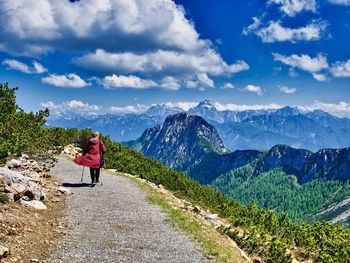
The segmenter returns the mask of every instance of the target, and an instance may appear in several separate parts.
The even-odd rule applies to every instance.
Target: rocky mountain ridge
[[[277,144],[285,144],[297,148],[303,148],[315,151],[325,148],[342,148],[350,146],[350,137],[349,133],[350,125],[350,119],[344,118],[339,118],[321,110],[316,110],[309,112],[301,111],[299,108],[287,106],[276,110],[255,110],[233,111],[227,110],[219,111],[210,101],[206,100],[201,102],[196,106],[188,110],[188,114],[201,116],[208,122],[216,128],[218,133],[228,149],[232,151],[237,150],[255,149],[259,150],[264,149],[268,149]],[[167,116],[184,111],[179,108],[168,106],[165,104],[151,106],[147,111],[140,113],[118,114],[107,114],[91,118],[80,117],[75,114],[59,118],[52,118],[48,120],[48,126],[54,126],[84,128],[88,127],[94,130],[98,130],[104,134],[110,135],[112,139],[120,141],[127,141],[134,140],[141,136],[144,130],[163,123]]]
[[[275,203],[269,200],[276,194],[282,198],[289,186],[292,190],[291,197],[297,200],[304,195],[300,189],[308,189],[314,185],[318,187],[324,184],[330,192],[324,195],[324,200],[335,202],[341,202],[343,197],[347,197],[350,193],[347,189],[347,183],[350,179],[350,148],[332,149],[324,149],[314,152],[304,149],[298,149],[285,145],[277,144],[267,151],[251,150],[238,150],[230,153],[224,146],[215,128],[199,116],[180,113],[168,117],[163,125],[158,125],[152,129],[147,129],[139,139],[128,144],[130,146],[146,155],[157,159],[167,166],[184,172],[201,183],[213,185],[225,193],[231,193],[233,189],[250,182],[254,187],[254,194],[259,195],[259,188],[264,190],[265,199],[270,203]],[[260,178],[277,190],[282,179],[289,183],[279,192],[269,195],[263,182],[260,188],[258,182]],[[312,213],[321,211],[326,208],[321,204],[317,204],[317,208],[309,209]],[[298,209],[287,202],[284,207],[288,210],[288,207]],[[305,205],[313,198],[302,200]],[[317,187],[315,194],[321,194]],[[273,208],[268,205],[262,205],[266,208]],[[294,218],[301,218],[295,213]],[[244,190],[250,189],[249,184]],[[339,210],[335,214],[339,216]],[[232,185],[232,189],[227,185]]]
[[[141,151],[144,155],[153,157],[160,160],[169,167],[179,170],[186,170],[191,166],[200,162],[205,155],[210,153],[219,154],[223,154],[228,152],[214,127],[208,123],[201,117],[184,113],[180,113],[168,116],[162,125],[157,125],[154,127],[146,130],[139,139],[126,143],[130,146]]]

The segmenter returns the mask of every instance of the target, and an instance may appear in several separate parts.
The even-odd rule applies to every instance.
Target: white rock
[[[29,181],[27,187],[29,191],[33,194],[35,199],[40,200],[44,200],[45,198],[45,192],[43,188],[37,183],[32,181]]]
[[[71,194],[71,190],[65,187],[61,186],[58,188],[58,191],[67,195]]]
[[[17,183],[13,183],[11,186],[12,188],[16,190],[19,194],[23,193],[27,190],[25,185]]]
[[[9,254],[9,249],[6,247],[0,245],[0,259],[7,257]]]
[[[29,156],[26,154],[22,154],[21,159],[29,159]]]
[[[18,167],[22,165],[20,164],[22,164],[20,160],[14,159],[10,160],[9,163],[15,167]]]
[[[28,177],[30,177],[32,181],[39,182],[40,180],[40,175],[36,172],[30,172],[28,175]]]
[[[46,205],[40,201],[36,200],[27,201],[21,200],[20,201],[21,205],[26,206],[32,207],[36,209],[42,210],[47,209]]]
[[[5,182],[7,185],[11,185],[12,183],[27,184],[30,179],[29,177],[25,176],[18,172],[12,171],[9,169],[2,167],[0,167],[0,175],[4,175],[5,177]]]
[[[218,218],[218,214],[207,214],[206,216],[205,214],[205,219],[210,220],[217,220]]]

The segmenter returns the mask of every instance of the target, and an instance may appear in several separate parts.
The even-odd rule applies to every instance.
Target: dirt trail
[[[74,194],[67,196],[67,205],[64,219],[68,225],[67,234],[59,241],[58,248],[49,258],[46,262],[169,262],[208,262],[204,257],[199,245],[194,243],[185,235],[168,223],[165,216],[158,207],[150,204],[145,199],[145,194],[126,178],[115,176],[104,171],[102,176],[103,186],[98,185],[92,188],[87,185],[80,185],[80,180],[82,168],[70,161],[60,157],[57,165],[51,170],[51,174],[61,179],[64,183]],[[89,171],[85,169],[85,183],[90,182]]]

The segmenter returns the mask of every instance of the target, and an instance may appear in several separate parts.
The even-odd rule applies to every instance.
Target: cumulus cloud
[[[221,89],[234,89],[234,85],[232,83],[226,82],[228,83],[224,83],[221,87]]]
[[[312,73],[313,78],[318,81],[322,82],[327,80],[327,75],[322,73]]]
[[[49,109],[51,114],[55,117],[59,117],[63,115],[68,113],[73,112],[76,114],[84,116],[95,116],[98,114],[102,107],[97,105],[90,105],[89,103],[83,102],[79,100],[72,100],[68,101],[65,101],[56,105],[53,101],[41,102],[41,106]]]
[[[273,53],[274,60],[276,61],[280,61],[280,62],[293,68],[297,68],[304,71],[311,73],[315,79],[319,81],[323,81],[326,80],[326,75],[320,71],[324,70],[326,70],[330,67],[327,61],[327,58],[321,54],[318,54],[316,57],[312,58],[309,56],[304,54],[300,55],[292,54],[294,55],[289,56],[285,56],[277,53]]]
[[[350,5],[350,0],[327,0],[331,3],[341,5]]]
[[[200,50],[209,46],[208,42],[200,39],[192,23],[186,19],[183,8],[170,0],[158,0],[154,1],[140,0],[125,1],[121,0],[104,0],[100,1],[90,0],[76,2],[68,1],[42,0],[3,0],[0,4],[0,11],[2,15],[0,19],[1,39],[0,50],[7,52],[26,55],[42,53],[51,50],[74,50],[88,47],[94,49],[101,48],[112,51],[132,49],[137,50],[142,50],[147,47],[155,50],[159,49]]]
[[[340,78],[350,77],[350,59],[344,62],[338,61],[332,64],[330,70],[330,71],[334,77],[342,77]]]
[[[82,88],[91,85],[91,83],[88,83],[77,75],[73,73],[69,73],[71,74],[61,75],[51,74],[48,76],[41,79],[43,83],[59,87],[66,88]]]
[[[298,107],[307,111],[312,111],[318,109],[320,109],[324,111],[334,115],[338,117],[345,117],[349,118],[350,116],[350,103],[342,101],[337,103],[330,103],[318,101],[314,101],[313,103],[309,105],[300,106]]]
[[[107,109],[111,112],[114,113],[120,113],[124,114],[133,113],[141,113],[146,111],[146,110],[150,107],[142,104],[138,104],[135,106],[131,105],[125,106],[119,107],[121,106],[111,106]]]
[[[31,74],[40,74],[44,73],[48,71],[43,65],[36,61],[34,61],[32,62],[32,66],[30,66],[24,63],[14,59],[6,59],[1,63],[6,66],[7,66],[8,69],[16,70],[20,71],[24,73]]]
[[[172,51],[159,50],[155,52],[150,52],[142,54],[138,54],[129,52],[121,53],[110,53],[100,49],[95,51],[97,52],[87,54],[74,60],[75,64],[84,69],[92,71],[96,70],[106,72],[120,72],[124,74],[128,74],[137,72],[148,73],[159,73],[169,75],[181,75],[201,73],[206,73],[212,75],[217,75],[234,74],[249,69],[249,65],[243,61],[239,61],[229,66],[220,56],[216,51],[210,49],[203,53],[198,54],[184,53]]]
[[[207,87],[211,87],[212,89],[214,86],[214,81],[211,79],[210,79],[206,73],[201,73],[197,75],[198,80],[200,85]]]
[[[230,103],[226,104],[222,104],[219,102],[214,102],[213,104],[217,109],[219,111],[223,111],[227,110],[234,111],[255,110],[272,110],[281,108],[284,106],[277,104],[273,103],[269,104],[255,104],[251,105],[239,104],[234,104]]]
[[[112,74],[114,75],[104,77],[101,82],[104,87],[108,89],[132,88],[135,89],[147,89],[153,87],[157,87],[158,85],[157,83],[151,80],[149,80],[143,79],[133,75],[126,76],[122,75],[117,76],[119,75]]]
[[[293,17],[297,14],[303,11],[309,11],[315,13],[317,9],[317,5],[316,0],[268,0],[268,4],[276,4],[280,6],[280,8],[279,6],[280,11],[291,17]],[[330,0],[333,1],[340,1],[338,0]]]
[[[250,85],[252,84],[248,85],[241,90],[243,90],[249,92],[255,93],[260,96],[264,95],[263,94],[263,91],[261,87],[260,86]]]
[[[325,33],[328,25],[325,21],[319,20],[315,20],[303,27],[296,28],[292,28],[284,27],[281,23],[281,21],[269,21],[267,26],[263,27],[261,22],[258,18],[254,17],[253,20],[254,20],[253,24],[252,24],[243,30],[243,34],[246,35],[250,33],[253,33],[260,37],[264,43],[283,42],[288,41],[294,43],[301,41],[313,41],[321,39]]]
[[[290,88],[286,86],[278,85],[277,86],[282,93],[289,94],[293,94],[297,92],[297,89],[295,88]]]
[[[81,56],[73,59],[75,65],[89,72],[97,73],[99,77],[115,74],[120,75],[132,75],[147,74],[147,78],[164,86],[168,85],[172,89],[177,89],[180,85],[175,81],[168,81],[170,76],[180,81],[188,80],[191,75],[206,74],[211,77],[231,75],[249,69],[249,65],[245,62],[240,60],[232,64],[226,63],[209,40],[201,39],[192,22],[186,18],[184,9],[171,0],[129,0],[106,0],[66,1],[44,0],[2,0],[0,4],[0,50],[11,54],[35,57],[54,51],[78,51]]]

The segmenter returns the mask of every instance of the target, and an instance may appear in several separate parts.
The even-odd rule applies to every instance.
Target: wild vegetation
[[[252,255],[258,255],[268,262],[292,262],[291,252],[318,262],[350,262],[350,231],[341,227],[332,225],[326,222],[318,222],[311,224],[301,222],[297,224],[292,222],[288,215],[283,213],[277,216],[273,210],[258,208],[256,204],[244,205],[209,187],[200,184],[183,173],[177,172],[166,167],[156,160],[145,156],[138,152],[111,140],[107,137],[101,137],[107,147],[106,162],[108,167],[117,169],[118,171],[137,175],[152,182],[162,185],[173,192],[176,196],[198,204],[213,211],[228,219],[232,226],[220,230],[236,241],[240,247]],[[25,152],[43,158],[48,158],[53,154],[58,152],[61,146],[70,143],[82,144],[89,135],[89,130],[66,129],[60,128],[41,128],[49,114],[47,110],[36,113],[26,113],[17,106],[15,99],[15,89],[9,88],[7,84],[0,84],[0,141],[1,157],[3,161],[9,156]]]
[[[296,177],[287,174],[279,168],[259,174],[259,176],[254,176],[254,162],[230,171],[218,177],[212,184],[214,188],[222,192],[235,199],[247,204],[254,202],[260,207],[274,209],[277,213],[281,213],[287,211],[290,218],[294,221],[299,221],[304,220],[312,222],[313,216],[324,209],[329,205],[339,202],[350,195],[350,186],[348,181],[342,182],[338,180],[326,180],[320,178],[300,185]]]

